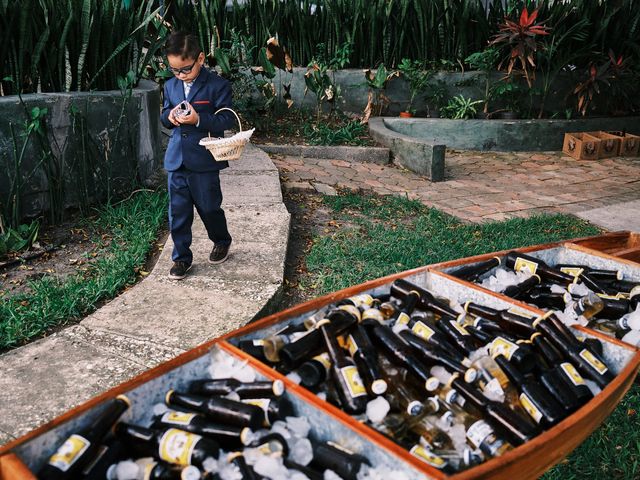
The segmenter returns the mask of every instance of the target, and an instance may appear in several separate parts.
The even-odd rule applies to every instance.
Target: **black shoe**
[[[179,280],[183,279],[191,268],[191,264],[189,264],[183,261],[175,261],[169,273],[169,278],[175,280]]]
[[[214,264],[219,264],[225,261],[228,257],[229,253],[230,245],[223,246],[219,245],[214,245],[209,257],[209,263]]]

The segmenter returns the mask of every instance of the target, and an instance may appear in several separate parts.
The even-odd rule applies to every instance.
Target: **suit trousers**
[[[217,245],[227,246],[231,244],[232,239],[228,231],[225,214],[221,206],[223,197],[220,186],[219,171],[195,172],[182,167],[177,170],[168,172],[169,206],[169,226],[174,245],[172,256],[173,261],[181,261],[192,264],[193,256],[190,248],[192,241],[193,208],[195,207],[206,228],[209,238]]]

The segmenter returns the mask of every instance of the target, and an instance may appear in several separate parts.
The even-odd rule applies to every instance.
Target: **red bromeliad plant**
[[[517,22],[505,17],[505,21],[499,27],[500,34],[495,35],[489,45],[508,45],[511,49],[509,58],[499,64],[501,69],[506,60],[508,60],[507,71],[507,75],[511,76],[518,61],[520,65],[520,72],[525,78],[530,89],[535,75],[535,55],[540,45],[535,36],[549,35],[549,28],[545,26],[535,23],[538,15],[537,9],[530,14],[525,6]]]

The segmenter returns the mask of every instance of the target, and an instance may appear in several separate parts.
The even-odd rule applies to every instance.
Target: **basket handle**
[[[237,120],[239,125],[239,131],[242,132],[242,127],[240,119],[236,112],[230,108],[226,107],[224,107],[219,109],[213,114],[217,114],[220,112],[224,110],[227,110],[233,113]]]

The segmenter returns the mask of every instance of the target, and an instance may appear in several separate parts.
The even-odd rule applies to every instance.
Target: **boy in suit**
[[[169,273],[170,278],[176,280],[183,279],[191,267],[193,259],[191,250],[193,213],[194,205],[214,245],[209,257],[209,262],[215,264],[222,263],[227,259],[232,239],[228,231],[224,212],[221,207],[222,195],[218,171],[229,166],[227,162],[217,162],[198,141],[209,133],[214,137],[222,137],[225,130],[234,126],[234,116],[228,111],[213,113],[223,107],[231,107],[232,93],[230,84],[213,72],[209,72],[204,66],[205,57],[195,36],[184,32],[173,32],[164,47],[170,70],[175,76],[165,83],[161,123],[172,131],[164,161],[164,166],[168,173],[169,204],[169,226],[174,245],[172,255],[173,265]],[[186,101],[186,110],[180,109],[180,104]]]

